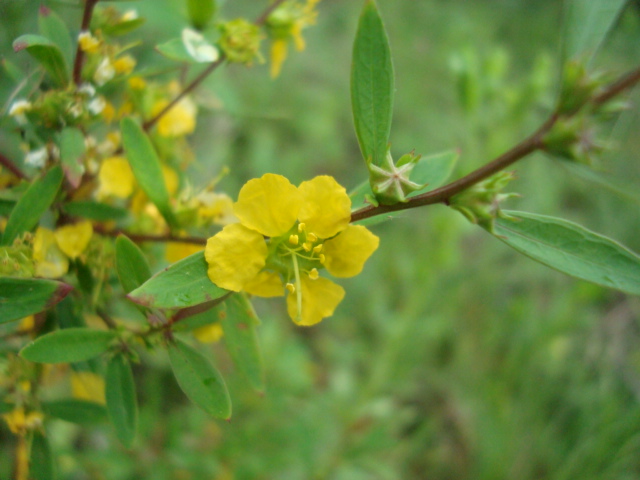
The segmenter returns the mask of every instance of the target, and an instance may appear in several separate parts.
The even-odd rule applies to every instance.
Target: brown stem
[[[276,0],[256,19],[254,23],[259,26],[264,24],[271,13],[282,4],[285,0]]]
[[[131,233],[121,229],[117,229],[109,230],[100,225],[94,225],[94,231],[102,235],[115,237],[122,234],[129,238],[131,240],[137,243],[146,242],[174,242],[187,243],[205,246],[208,238],[188,236],[181,236],[170,234],[170,233],[162,235],[144,234],[139,234]]]
[[[9,170],[13,174],[17,177],[21,179],[27,179],[27,176],[8,158],[4,154],[0,153],[0,164]]]
[[[78,41],[73,69],[73,80],[76,85],[80,85],[81,81],[81,75],[84,57],[84,53],[81,48],[80,44]],[[95,6],[99,0],[85,0],[85,4],[80,32],[88,31]]]
[[[544,137],[561,117],[554,113],[549,119],[543,123],[537,131],[526,139],[495,159],[485,165],[461,178],[442,187],[410,198],[406,203],[400,203],[392,205],[366,206],[352,213],[351,218],[352,222],[395,211],[399,211],[442,202],[446,203],[453,196],[463,191],[532,153],[544,148],[543,141]],[[591,99],[591,103],[598,105],[605,103],[640,82],[640,68],[639,68],[625,74],[610,84],[600,93]]]
[[[592,99],[592,103],[599,105],[605,103],[622,92],[632,87],[640,81],[640,67],[624,75],[608,86],[602,92]]]
[[[178,312],[169,319],[168,325],[172,325],[182,320],[190,317],[207,311],[225,301],[230,295],[235,293],[231,291],[216,299],[197,305],[179,310]]]

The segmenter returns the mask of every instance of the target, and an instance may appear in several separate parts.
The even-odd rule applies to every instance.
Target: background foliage
[[[631,479],[640,476],[640,352],[638,348],[640,305],[637,299],[563,276],[520,256],[453,212],[436,206],[408,211],[398,219],[375,227],[382,245],[360,276],[342,283],[349,293],[335,315],[314,329],[298,329],[287,318],[281,303],[256,300],[267,375],[267,392],[260,398],[233,368],[222,347],[212,347],[234,398],[234,417],[230,423],[215,421],[187,401],[171,375],[166,358],[150,356],[134,371],[141,407],[138,439],[131,450],[124,449],[105,425],[84,429],[60,421],[50,426],[62,478],[244,479],[385,479],[408,478],[458,479],[533,478]],[[457,146],[462,153],[458,174],[473,169],[521,139],[545,117],[555,98],[560,56],[561,5],[556,0],[378,1],[394,54],[397,89],[391,139],[397,151],[435,152]],[[270,80],[265,66],[222,68],[209,79],[202,93],[212,108],[201,114],[193,140],[196,159],[191,172],[194,183],[213,177],[225,164],[232,168],[221,187],[233,195],[247,179],[266,172],[286,174],[294,184],[320,173],[329,173],[350,188],[366,177],[352,126],[349,95],[350,51],[361,1],[322,1],[318,25],[306,32],[307,51],[291,56],[278,80]],[[512,187],[524,196],[510,201],[508,207],[566,218],[608,234],[639,252],[637,205],[628,197],[577,178],[562,163],[537,155],[516,165],[518,180]],[[137,9],[147,20],[137,54],[143,64],[158,66],[164,61],[152,48],[159,38],[177,36],[187,20],[182,1],[119,2]],[[602,158],[601,166],[620,185],[638,185],[640,174],[637,112],[630,111],[610,126],[610,137],[620,147]],[[639,62],[640,12],[631,4],[595,64],[623,71]],[[11,40],[35,26],[38,2],[9,0],[0,5],[0,54],[12,57]],[[12,440],[4,425],[0,429],[0,478],[10,476]],[[248,0],[225,3],[224,16],[257,14],[262,5]],[[74,25],[79,23],[80,10],[66,3],[47,2]],[[466,87],[459,82],[465,67],[475,79]]]

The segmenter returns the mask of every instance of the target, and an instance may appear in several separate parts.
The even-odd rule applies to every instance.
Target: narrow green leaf
[[[170,198],[165,184],[160,161],[150,140],[144,131],[136,121],[129,117],[125,117],[121,122],[122,142],[133,172],[142,189],[156,206],[171,228],[175,228],[177,224],[175,217],[170,207]]]
[[[119,220],[125,218],[128,214],[127,210],[122,208],[116,207],[110,205],[92,201],[76,201],[67,203],[63,206],[63,210],[70,215],[97,221],[102,221]]]
[[[208,265],[202,252],[198,252],[170,266],[152,277],[140,287],[130,293],[128,297],[134,302],[145,306],[159,308],[186,308],[219,298],[229,292],[216,286],[207,276]]]
[[[162,55],[167,58],[172,60],[191,63],[198,63],[189,55],[181,38],[175,38],[160,44],[156,45],[155,49]]]
[[[87,328],[68,328],[61,330],[57,330],[37,338],[25,346],[20,352],[21,357],[33,362],[48,363],[69,363],[87,360],[98,356],[108,350],[112,343],[117,337],[117,333],[113,331],[106,331]]]
[[[389,139],[393,109],[394,75],[391,55],[387,35],[374,0],[367,0],[360,17],[353,49],[351,80],[351,96],[355,130],[363,156],[365,160],[379,166],[384,163]]]
[[[103,24],[101,28],[105,34],[113,36],[120,36],[125,35],[137,29],[142,26],[146,22],[145,18],[139,17],[129,20],[121,21],[117,23],[113,24],[107,23]]]
[[[265,378],[263,361],[256,330],[257,316],[249,300],[242,294],[234,294],[224,302],[226,309],[219,310],[220,322],[223,328],[226,347],[234,363],[243,373],[249,381],[252,387],[262,393],[265,388]]]
[[[45,36],[30,34],[19,36],[13,43],[13,48],[15,52],[26,50],[35,60],[39,62],[56,83],[59,86],[65,86],[69,81],[69,77],[65,60],[60,48]]]
[[[18,235],[30,230],[37,225],[40,218],[53,202],[61,185],[63,176],[62,170],[58,165],[50,170],[42,177],[34,181],[17,203],[13,209],[6,226],[2,240],[2,245],[10,245]]]
[[[204,30],[216,12],[217,7],[216,0],[187,0],[187,8],[191,24],[198,30]]]
[[[39,31],[41,35],[49,39],[60,48],[67,65],[71,65],[73,60],[73,48],[70,33],[65,23],[60,16],[46,6],[41,5],[39,9],[38,22]]]
[[[125,447],[130,448],[135,438],[137,428],[138,410],[134,380],[130,364],[126,357],[122,354],[118,354],[111,358],[107,366],[107,372],[105,382],[105,388],[108,416],[115,429],[116,435]]]
[[[40,480],[53,480],[57,478],[54,459],[48,439],[47,439],[42,433],[35,431],[31,447],[29,467],[30,465],[30,474],[29,478]]]
[[[588,60],[595,54],[603,42],[627,3],[627,0],[566,0],[565,7],[565,55],[567,59],[583,56]]]
[[[77,128],[67,127],[60,132],[58,139],[58,143],[60,150],[60,156],[63,169],[66,177],[70,184],[76,189],[79,185],[85,170],[82,160],[85,153],[85,139],[81,130]]]
[[[82,425],[92,425],[105,422],[107,418],[107,412],[103,405],[93,402],[83,400],[71,399],[60,400],[47,402],[42,403],[43,412],[48,415],[65,421]]]
[[[175,343],[169,346],[169,356],[172,370],[181,389],[191,401],[211,415],[217,418],[229,419],[231,415],[231,403],[225,382],[221,375],[202,354],[181,340],[176,339]]]
[[[586,229],[574,223],[561,219],[523,212],[504,212],[520,220],[497,219],[495,226],[495,234],[497,238],[527,256],[554,269],[580,279],[640,296],[640,257],[615,241]]]
[[[124,235],[119,235],[116,241],[116,268],[120,282],[125,292],[128,293],[139,287],[151,277],[151,271],[145,256],[137,245]]]
[[[55,305],[67,296],[67,295],[74,287],[61,282],[45,279],[0,277],[0,323],[4,323],[20,319],[25,317],[48,309]]]

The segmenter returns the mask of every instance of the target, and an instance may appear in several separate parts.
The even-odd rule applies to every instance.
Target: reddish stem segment
[[[81,75],[84,58],[84,53],[81,48],[80,43],[78,43],[73,68],[73,80],[76,85],[80,85],[82,80]],[[94,9],[99,0],[86,0],[81,26],[81,32],[89,31],[90,24]]]

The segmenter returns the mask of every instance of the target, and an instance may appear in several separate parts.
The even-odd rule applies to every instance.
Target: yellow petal
[[[335,237],[324,242],[323,252],[325,256],[325,266],[332,275],[343,278],[355,276],[361,272],[365,262],[377,248],[379,244],[379,238],[368,230],[366,227],[349,225],[345,230]]]
[[[288,50],[287,41],[283,39],[274,39],[271,46],[270,57],[271,63],[270,70],[270,74],[271,78],[277,78],[281,70],[282,65],[286,59]]]
[[[165,254],[165,258],[169,263],[173,263],[178,261],[188,256],[203,250],[202,245],[195,244],[183,242],[169,242],[166,247]]]
[[[177,172],[172,168],[165,165],[161,166],[164,182],[168,192],[171,196],[175,195],[178,189],[179,185],[179,178]]]
[[[87,371],[71,372],[71,386],[73,399],[85,400],[102,404],[105,404],[105,383],[104,378],[92,372]]]
[[[129,197],[133,191],[135,182],[135,178],[128,162],[125,157],[110,157],[104,160],[101,164],[98,176],[100,182],[100,186],[98,194],[99,197],[112,196],[123,198]]]
[[[196,115],[197,111],[196,106],[187,96],[172,106],[158,121],[158,131],[161,136],[166,137],[177,137],[193,133],[196,125]],[[170,102],[166,100],[160,100],[153,105],[152,112],[152,116],[159,114]]]
[[[36,276],[47,278],[57,278],[65,274],[68,270],[69,264],[68,259],[57,246],[55,238],[54,232],[48,229],[42,227],[38,227],[34,236],[33,251],[33,258],[36,264],[35,272]]]
[[[311,180],[303,182],[299,188],[302,198],[302,204],[298,216],[300,222],[306,223],[307,231],[315,234],[321,238],[330,238],[346,228],[350,221],[351,201],[344,188],[336,182],[335,178],[328,176],[317,176]]]
[[[209,265],[208,270],[208,275],[212,282],[219,287],[238,292],[242,290],[245,284],[254,278],[264,266],[267,255],[267,248],[266,243],[262,235],[239,224],[232,224],[223,228],[223,230],[208,240],[205,250],[205,258]]]
[[[274,174],[265,174],[261,178],[248,181],[240,191],[238,200],[234,205],[234,213],[240,220],[242,224],[266,236],[273,237],[279,236],[285,233],[294,225],[298,215],[301,197],[298,189],[283,176]]]
[[[73,259],[77,258],[86,248],[93,234],[93,228],[90,221],[82,221],[72,225],[66,225],[55,230],[55,239],[60,250],[68,256]]]
[[[243,290],[250,294],[262,297],[276,297],[284,295],[284,287],[280,276],[274,272],[262,271],[255,277],[244,285]]]
[[[223,331],[222,326],[218,323],[214,323],[212,324],[203,326],[196,329],[193,332],[194,337],[201,343],[213,343],[217,342],[221,339],[223,335]]]
[[[320,322],[324,318],[332,315],[335,309],[344,297],[345,293],[344,289],[340,286],[325,278],[321,277],[315,280],[312,280],[306,276],[302,276],[300,280],[302,305],[301,312],[298,311],[297,298],[297,292],[288,295],[287,300],[287,309],[291,318],[297,325],[304,326],[310,326]]]

